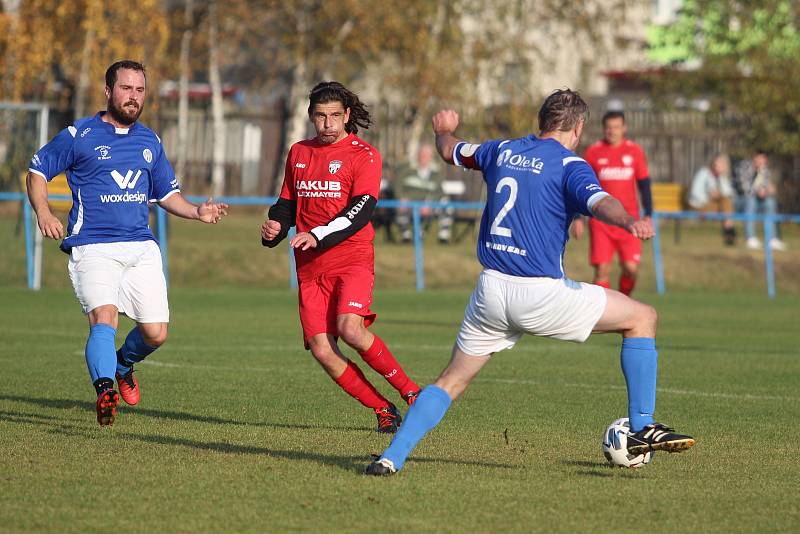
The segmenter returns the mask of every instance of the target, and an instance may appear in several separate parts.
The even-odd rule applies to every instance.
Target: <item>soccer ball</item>
[[[636,455],[629,454],[627,450],[627,437],[631,432],[628,418],[620,418],[611,423],[607,428],[603,435],[602,446],[604,456],[613,466],[631,468],[636,468],[643,467],[651,461],[652,456],[652,452]]]

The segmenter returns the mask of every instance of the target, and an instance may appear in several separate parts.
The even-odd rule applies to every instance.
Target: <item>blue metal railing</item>
[[[776,297],[776,286],[773,254],[769,244],[773,236],[774,223],[785,222],[800,223],[800,214],[786,215],[756,215],[686,212],[656,212],[652,216],[655,232],[652,244],[657,293],[664,294],[666,290],[659,223],[663,219],[688,220],[690,219],[752,221],[764,223],[764,255],[767,293],[770,298]],[[483,210],[484,204],[480,202],[437,202],[382,200],[377,205],[382,208],[411,208],[414,238],[416,286],[417,291],[423,291],[425,287],[425,279],[422,234],[421,230],[423,209]],[[33,214],[25,194],[18,192],[0,192],[0,201],[23,201],[25,225],[26,261],[29,288],[33,288],[34,256],[34,239]],[[156,209],[156,235],[161,249],[165,276],[169,276],[167,214],[163,209]],[[220,197],[215,200],[232,205],[269,206],[276,202],[277,197]],[[293,253],[289,248],[290,276],[290,286],[294,288],[297,286]],[[208,198],[204,196],[188,195],[187,199],[196,203],[203,202]],[[50,195],[52,200],[70,200],[68,195]]]
[[[768,296],[773,299],[776,295],[776,289],[774,269],[774,260],[770,242],[774,236],[774,223],[787,222],[800,223],[800,215],[795,214],[789,215],[756,215],[691,212],[654,212],[652,218],[655,231],[655,235],[652,241],[653,251],[653,260],[655,268],[657,293],[662,294],[666,292],[660,239],[659,220],[664,219],[687,220],[685,219],[718,220],[754,221],[763,223],[765,263],[765,272]]]

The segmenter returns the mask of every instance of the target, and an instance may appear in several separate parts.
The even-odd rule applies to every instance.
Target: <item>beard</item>
[[[138,103],[130,101],[118,106],[110,97],[107,104],[107,110],[113,119],[117,122],[123,125],[129,126],[137,121],[143,109]],[[134,107],[133,111],[129,111],[124,108],[129,104]]]
[[[319,134],[318,137],[320,143],[326,145],[334,143],[338,138],[338,134]]]

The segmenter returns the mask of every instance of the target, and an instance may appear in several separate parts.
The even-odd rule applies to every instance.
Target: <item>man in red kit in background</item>
[[[625,138],[626,126],[623,111],[607,111],[603,117],[604,138],[589,146],[584,154],[584,158],[594,170],[598,177],[602,188],[615,198],[619,199],[628,213],[638,219],[639,215],[638,189],[645,217],[648,221],[652,213],[652,195],[646,156],[639,145]],[[610,275],[614,252],[618,253],[621,267],[621,275],[619,281],[619,291],[630,296],[636,282],[641,253],[641,241],[625,230],[607,225],[595,218],[589,220],[590,236],[590,262],[595,271],[594,284],[610,289]],[[573,225],[573,234],[579,239],[583,232],[583,221],[579,218]]]
[[[375,412],[378,420],[377,432],[395,433],[402,420],[397,408],[376,390],[355,363],[344,356],[337,344],[337,337],[356,350],[366,363],[385,378],[410,406],[421,389],[405,373],[383,341],[367,329],[377,316],[370,310],[374,280],[374,230],[370,221],[379,193],[382,166],[381,157],[377,150],[355,135],[359,127],[368,128],[371,122],[368,111],[356,95],[337,82],[321,82],[310,91],[309,116],[316,130],[316,137],[296,143],[290,149],[285,166],[285,176],[279,200],[269,210],[267,219],[261,227],[262,245],[273,247],[286,237],[290,227],[296,225],[297,233],[289,242],[295,253],[299,286],[299,312],[306,346],[329,375],[344,391]]]

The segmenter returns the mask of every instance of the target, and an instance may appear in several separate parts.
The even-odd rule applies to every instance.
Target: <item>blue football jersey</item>
[[[73,205],[69,215],[67,235],[61,245],[62,250],[69,251],[73,246],[97,243],[156,240],[149,226],[148,202],[161,201],[181,189],[157,135],[150,129],[137,123],[124,130],[101,120],[102,111],[93,117],[81,119],[59,133],[33,156],[28,171],[39,175],[49,181],[66,170],[67,180],[72,192]]]
[[[532,135],[518,139],[489,141],[478,145],[461,142],[454,149],[454,161],[456,165],[481,170],[487,186],[487,202],[482,216],[477,251],[479,260],[483,266],[513,276],[563,278],[564,274],[562,261],[570,224],[577,214],[592,215],[591,207],[607,195],[602,189],[593,170],[584,160],[552,138],[540,139]]]

